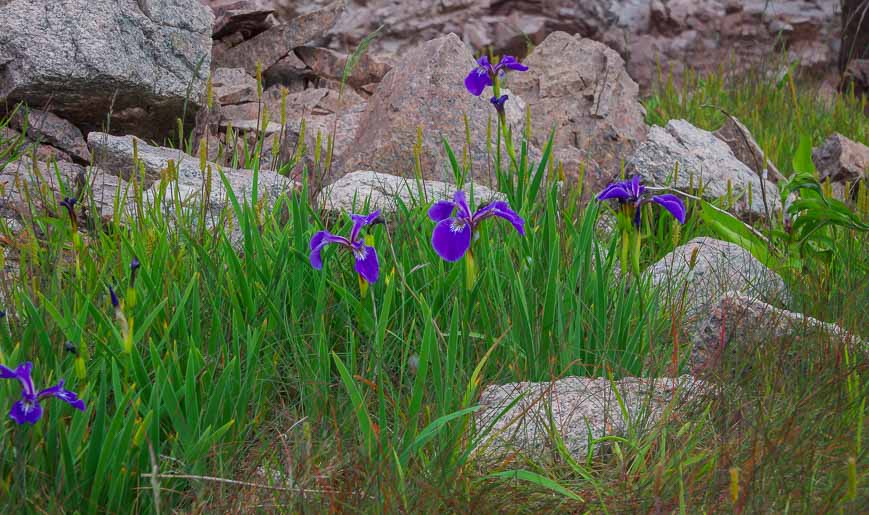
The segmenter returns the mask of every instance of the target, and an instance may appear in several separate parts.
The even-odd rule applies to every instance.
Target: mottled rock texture
[[[574,460],[584,462],[589,452],[589,438],[599,439],[605,436],[625,436],[630,428],[640,433],[660,422],[664,411],[670,406],[683,409],[686,404],[703,396],[707,389],[704,383],[689,376],[683,376],[676,378],[647,379],[643,378],[627,378],[612,382],[605,378],[567,377],[553,382],[527,382],[488,386],[483,390],[479,402],[482,408],[475,413],[475,434],[485,433],[475,450],[476,459],[486,462],[501,461],[517,453],[536,462],[563,462],[556,449],[554,434],[558,434]],[[628,413],[624,416],[613,388],[619,392]],[[599,444],[593,450],[597,454],[607,444]]]
[[[194,0],[8,0],[0,4],[0,54],[5,62],[0,68],[0,97],[12,102],[25,101],[32,107],[54,112],[86,132],[103,128],[111,111],[110,130],[161,139],[174,130],[187,102],[186,114],[191,121],[197,107],[203,101],[211,53],[211,26],[213,17],[209,9]]]
[[[410,209],[420,206],[424,206],[437,200],[452,199],[457,188],[453,184],[437,181],[423,181],[419,182],[412,178],[402,177],[370,171],[356,171],[347,174],[326,188],[320,193],[318,204],[325,209],[331,211],[357,212],[366,206],[372,211],[378,209],[388,212],[397,212],[402,205]],[[503,200],[505,196],[482,185],[468,185],[463,188],[469,195],[473,192],[472,206],[478,206],[496,200]]]
[[[767,206],[771,214],[780,209],[779,193],[775,185],[765,179],[762,190],[760,177],[750,168],[736,157],[729,146],[710,132],[698,128],[683,120],[670,120],[665,127],[654,126],[650,129],[647,140],[639,145],[635,151],[627,160],[625,168],[628,175],[640,175],[647,185],[671,187],[681,191],[694,192],[702,182],[702,196],[711,202],[728,198],[728,183],[732,190],[732,205],[729,209],[744,218],[765,217],[767,210],[764,204],[764,188],[766,193]]]

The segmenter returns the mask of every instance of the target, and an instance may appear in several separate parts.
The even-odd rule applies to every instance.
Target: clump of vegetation
[[[354,510],[386,512],[592,511],[596,512],[857,511],[869,497],[866,439],[867,356],[829,351],[809,338],[747,351],[736,358],[745,372],[687,411],[673,412],[650,430],[608,440],[607,452],[580,463],[566,454],[550,463],[536,463],[521,456],[484,470],[471,454],[487,428],[471,428],[477,395],[484,384],[512,381],[546,381],[567,375],[611,377],[664,375],[685,361],[669,315],[637,272],[699,234],[736,240],[786,276],[795,308],[868,336],[864,307],[869,299],[866,211],[833,202],[811,179],[799,138],[807,130],[814,142],[832,130],[866,141],[862,104],[840,99],[827,111],[802,102],[796,83],[742,83],[711,77],[688,81],[681,92],[666,87],[648,102],[651,122],[679,116],[708,127],[723,121],[714,105],[739,115],[778,164],[793,178],[790,188],[803,201],[791,214],[812,232],[803,240],[772,219],[759,235],[694,198],[660,200],[673,215],[642,207],[641,194],[615,197],[626,209],[620,231],[601,238],[596,228],[604,203],[581,204],[581,185],[558,185],[547,175],[549,147],[539,163],[529,163],[524,143],[509,149],[506,163],[495,163],[504,204],[466,207],[458,196],[448,205],[401,205],[396,212],[337,221],[311,204],[307,183],[270,208],[232,196],[225,222],[206,232],[200,209],[181,210],[174,219],[134,194],[137,216],[78,226],[75,202],[66,201],[67,217],[36,213],[19,232],[0,225],[0,236],[19,264],[15,284],[0,285],[5,301],[0,326],[0,364],[32,363],[41,384],[64,383],[87,404],[84,414],[54,401],[34,425],[0,424],[6,450],[0,459],[0,495],[10,507],[55,512],[302,510]],[[10,405],[22,396],[18,385],[0,383],[0,402]],[[801,356],[800,374],[779,365],[782,351]],[[460,189],[468,173],[445,145]],[[502,121],[495,139],[513,137]],[[631,273],[615,274],[619,261],[630,264]],[[505,221],[480,224],[481,212]],[[241,242],[229,241],[232,228],[241,229]],[[492,99],[499,114],[506,98]],[[338,257],[348,247],[354,259]]]

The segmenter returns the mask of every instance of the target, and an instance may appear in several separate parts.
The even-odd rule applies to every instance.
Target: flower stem
[[[465,257],[466,273],[466,288],[468,291],[472,291],[474,287],[476,281],[477,271],[475,262],[473,254],[470,249],[469,249]]]

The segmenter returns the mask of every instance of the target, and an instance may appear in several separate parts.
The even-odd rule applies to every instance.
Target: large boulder
[[[768,180],[764,180],[762,189],[760,177],[750,168],[736,157],[730,147],[712,133],[698,128],[683,120],[670,120],[665,127],[654,126],[650,129],[647,140],[638,146],[626,163],[625,168],[627,175],[640,175],[646,184],[657,186],[668,186],[678,190],[694,193],[702,186],[702,198],[712,201],[732,200],[732,206],[728,206],[737,214],[745,218],[765,217],[767,212],[764,203],[764,192],[770,214],[781,208],[778,189]]]
[[[370,171],[355,171],[345,175],[327,187],[320,193],[318,202],[321,207],[329,211],[356,212],[367,205],[371,211],[379,209],[386,213],[397,212],[403,205],[409,209],[419,205],[425,205],[438,200],[451,199],[457,188],[453,184],[437,181],[418,181],[412,178],[402,177]],[[505,196],[482,185],[465,185],[465,191],[473,194],[472,205],[477,206],[496,200],[504,200]]]
[[[490,91],[477,98],[465,90],[463,83],[465,77],[476,65],[470,50],[454,33],[424,43],[412,49],[384,77],[364,112],[353,143],[343,161],[339,163],[339,171],[347,172],[356,170],[377,169],[390,174],[407,177],[413,177],[415,165],[414,150],[419,129],[422,133],[422,143],[419,155],[423,178],[449,182],[453,177],[443,143],[446,139],[460,160],[466,145],[466,119],[471,140],[467,155],[472,163],[471,170],[477,180],[484,177],[489,157],[486,144],[486,132],[489,119],[495,119],[495,112],[489,101]]]
[[[529,105],[533,124],[532,142],[542,149],[554,127],[556,131],[554,145],[556,149],[575,149],[585,154],[595,165],[586,168],[585,181],[590,189],[596,190],[608,184],[619,172],[620,160],[645,138],[647,128],[644,121],[645,111],[638,99],[638,87],[625,70],[624,60],[613,50],[598,42],[562,32],[553,32],[522,63],[529,67],[528,72],[509,77],[510,87]],[[574,171],[571,165],[568,171]]]
[[[5,61],[0,68],[0,97],[12,102],[24,101],[33,107],[48,109],[87,132],[103,127],[111,113],[110,127],[113,132],[132,133],[151,138],[162,138],[177,127],[176,120],[185,111],[191,119],[204,97],[206,78],[210,63],[212,13],[196,0],[13,0],[0,3],[0,61]]]
[[[591,444],[590,439],[598,440],[607,436],[626,436],[630,428],[637,433],[648,429],[661,421],[664,414],[674,407],[683,407],[702,398],[709,390],[706,384],[689,376],[681,376],[676,378],[627,378],[612,382],[605,378],[569,377],[552,382],[526,382],[487,386],[482,392],[479,403],[482,408],[475,413],[475,433],[483,435],[475,450],[476,458],[486,463],[499,462],[518,453],[535,462],[563,462],[557,451],[554,435],[558,435],[573,459],[581,463],[587,459]],[[594,454],[598,454],[605,445],[599,443],[594,448]],[[627,417],[620,406],[620,400],[624,405]]]
[[[850,346],[851,355],[860,359],[857,352],[869,357],[869,343],[837,325],[821,321],[803,314],[777,308],[754,297],[736,292],[727,292],[713,307],[708,314],[689,335],[692,347],[688,365],[693,375],[740,374],[740,370],[724,370],[722,366],[730,356],[753,352],[757,346],[777,345],[780,362],[799,363],[806,344],[811,345],[813,352],[839,352]],[[731,363],[745,362],[737,359]]]
[[[664,305],[674,317],[678,316],[684,327],[692,328],[709,313],[712,308],[727,291],[736,291],[767,302],[784,303],[789,298],[783,281],[780,276],[768,268],[745,249],[735,244],[706,237],[698,237],[675,249],[650,267],[646,273],[650,277],[653,287],[657,289]]]

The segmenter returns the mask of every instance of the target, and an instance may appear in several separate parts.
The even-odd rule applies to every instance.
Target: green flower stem
[[[476,281],[477,273],[477,269],[473,254],[471,250],[469,249],[465,257],[466,277],[466,289],[469,291],[473,290]]]
[[[512,139],[507,122],[505,111],[499,111],[498,113],[499,125],[501,130],[508,155],[515,169],[518,171],[519,167]],[[500,84],[497,76],[493,78],[493,86],[492,84],[494,98],[499,98],[501,95]]]

